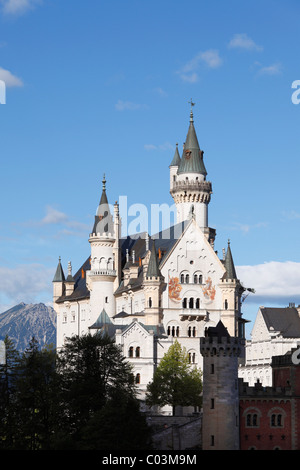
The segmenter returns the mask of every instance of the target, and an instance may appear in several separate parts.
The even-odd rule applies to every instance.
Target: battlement
[[[220,336],[209,336],[200,339],[200,349],[202,356],[233,356],[240,357],[242,350],[242,343],[240,338],[227,336],[222,337]]]
[[[114,234],[105,232],[101,233],[91,233],[89,236],[89,242],[98,241],[106,241],[113,242],[115,241]]]

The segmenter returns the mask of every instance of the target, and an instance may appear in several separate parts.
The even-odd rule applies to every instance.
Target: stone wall
[[[202,437],[202,413],[195,416],[152,416],[148,418],[148,424],[153,428],[153,445],[156,450],[167,450],[165,451],[176,450],[201,449]]]

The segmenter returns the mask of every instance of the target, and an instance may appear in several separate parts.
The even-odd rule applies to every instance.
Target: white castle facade
[[[141,233],[121,238],[121,221],[118,202],[109,206],[106,190],[106,182],[104,177],[102,193],[93,228],[89,236],[91,253],[74,276],[69,262],[67,277],[59,261],[53,282],[53,304],[57,314],[57,348],[62,347],[67,337],[84,334],[88,332],[105,331],[122,347],[123,355],[133,364],[136,384],[143,395],[159,362],[176,338],[189,353],[190,362],[201,368],[203,360],[200,350],[200,338],[204,336],[206,328],[216,326],[220,319],[232,337],[244,337],[244,322],[241,310],[241,301],[245,289],[237,278],[229,242],[220,259],[215,248],[216,231],[208,226],[208,208],[212,192],[212,184],[208,180],[202,152],[199,145],[194,125],[193,113],[191,109],[188,132],[181,157],[177,147],[170,167],[170,192],[176,205],[177,217],[176,224],[168,229],[156,234]]]

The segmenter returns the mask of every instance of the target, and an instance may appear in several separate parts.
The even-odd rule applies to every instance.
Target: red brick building
[[[298,360],[297,356],[298,352],[293,351],[283,356],[275,356],[272,360],[272,371],[273,383],[272,387],[263,387],[259,382],[253,387],[249,387],[248,384],[240,380],[239,386],[240,416],[240,450],[300,450],[300,364],[297,364]]]

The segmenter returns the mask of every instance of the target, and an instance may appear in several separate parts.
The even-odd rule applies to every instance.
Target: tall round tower
[[[231,337],[221,321],[216,326],[208,328],[205,333],[205,337],[201,338],[200,349],[203,359],[203,423],[202,432],[203,440],[202,444],[203,450],[239,450],[239,402],[238,379],[238,358],[242,351],[240,338],[235,337]]]
[[[177,222],[181,222],[187,220],[192,212],[200,228],[204,229],[208,227],[208,205],[210,201],[212,190],[211,182],[206,181],[207,172],[204,164],[203,157],[204,152],[200,149],[194,125],[193,112],[194,103],[191,101],[190,123],[186,139],[183,150],[182,158],[180,159],[177,148],[172,162],[170,165],[170,192],[176,205],[177,213]]]
[[[111,214],[106,192],[106,180],[104,174],[101,199],[96,213],[94,226],[89,238],[89,242],[91,247],[91,256],[90,261],[91,265],[91,269],[86,272],[88,289],[90,290],[90,309],[91,321],[96,321],[103,309],[105,310],[109,317],[112,317],[115,313],[114,283],[117,276],[117,269],[114,249],[116,238],[115,238],[113,218]]]

